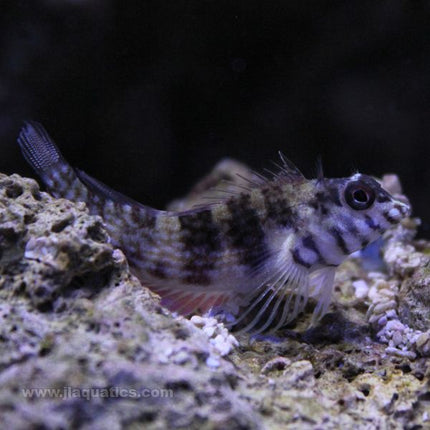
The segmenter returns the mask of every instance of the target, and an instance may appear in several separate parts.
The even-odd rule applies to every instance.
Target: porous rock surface
[[[192,321],[173,315],[161,307],[158,299],[133,276],[121,251],[112,248],[100,218],[88,215],[85,205],[51,197],[40,190],[35,181],[17,176],[0,175],[0,409],[0,421],[4,428],[26,429],[89,428],[93,429],[146,428],[253,429],[268,428],[333,429],[430,428],[429,346],[429,243],[412,241],[414,222],[400,226],[387,235],[383,249],[383,269],[369,273],[359,258],[349,259],[336,276],[335,296],[330,311],[316,328],[308,329],[309,313],[273,336],[250,337],[246,334],[238,334],[239,345],[214,319],[194,317]],[[56,395],[27,397],[24,389],[49,388],[60,389]]]

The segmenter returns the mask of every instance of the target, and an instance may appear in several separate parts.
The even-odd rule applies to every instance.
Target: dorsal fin
[[[233,159],[226,158],[217,163],[210,173],[201,179],[184,198],[175,201],[169,204],[168,209],[176,211],[182,211],[190,209],[200,209],[227,200],[233,196],[237,195],[244,192],[249,193],[252,189],[265,183],[267,179],[254,172],[245,165]]]
[[[107,200],[111,200],[118,203],[122,204],[126,204],[132,206],[139,207],[148,211],[152,211],[157,212],[157,210],[150,207],[146,206],[123,194],[111,188],[102,182],[94,178],[87,174],[83,171],[75,168],[75,172],[82,183],[84,183],[86,187],[96,195],[103,198]]]
[[[266,173],[262,175],[255,172],[253,173],[259,176],[263,182],[271,181],[276,180],[282,180],[285,182],[300,182],[306,179],[300,170],[280,151],[278,151],[281,163],[273,161],[272,162],[276,169],[272,170],[266,168],[262,170]],[[269,175],[268,177],[265,175]]]
[[[281,167],[282,169],[282,173],[286,176],[292,179],[305,179],[305,178],[301,171],[296,167],[294,163],[289,160],[281,151],[278,151],[278,153],[282,163]]]
[[[318,156],[317,159],[316,163],[317,179],[318,182],[322,182],[324,179],[324,174],[323,169],[322,160],[321,156]]]

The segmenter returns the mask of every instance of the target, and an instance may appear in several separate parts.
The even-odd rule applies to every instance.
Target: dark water
[[[357,169],[371,174],[398,173],[418,215],[424,219],[422,234],[430,238],[429,171],[430,153],[430,60],[429,3],[420,1],[267,1],[213,1],[209,0],[143,1],[84,0],[4,1],[0,3],[0,134],[2,149],[0,171],[30,174],[18,151],[15,141],[22,119],[33,119],[42,122],[55,138],[69,159],[94,176],[141,201],[159,207],[182,193],[223,156],[232,156],[257,168],[267,166],[279,148],[301,167],[308,176],[313,176],[317,155],[322,156],[327,176],[345,176]]]

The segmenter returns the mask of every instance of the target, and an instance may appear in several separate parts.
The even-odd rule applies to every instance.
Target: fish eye
[[[355,181],[348,184],[346,188],[344,193],[345,199],[348,205],[352,208],[357,210],[361,210],[368,209],[373,203],[375,199],[375,192],[366,184],[360,181]]]

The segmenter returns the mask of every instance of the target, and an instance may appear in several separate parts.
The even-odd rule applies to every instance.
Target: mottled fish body
[[[32,121],[26,124],[19,136],[18,141],[26,159],[39,175],[50,192],[55,196],[86,203],[91,213],[101,215],[114,245],[123,250],[136,274],[144,283],[162,296],[162,302],[172,310],[185,314],[219,308],[234,312],[239,307],[246,309],[237,316],[237,322],[246,321],[244,329],[259,332],[269,329],[275,330],[293,319],[302,311],[310,295],[317,300],[313,321],[317,321],[326,311],[331,300],[335,269],[349,254],[362,248],[379,237],[386,230],[409,214],[409,205],[395,199],[372,178],[359,173],[347,178],[327,179],[320,174],[318,179],[306,179],[294,165],[282,156],[279,172],[269,179],[256,175],[243,179],[246,186],[242,186],[226,198],[185,211],[161,211],[142,205],[113,190],[81,171],[71,167],[41,125]]]

